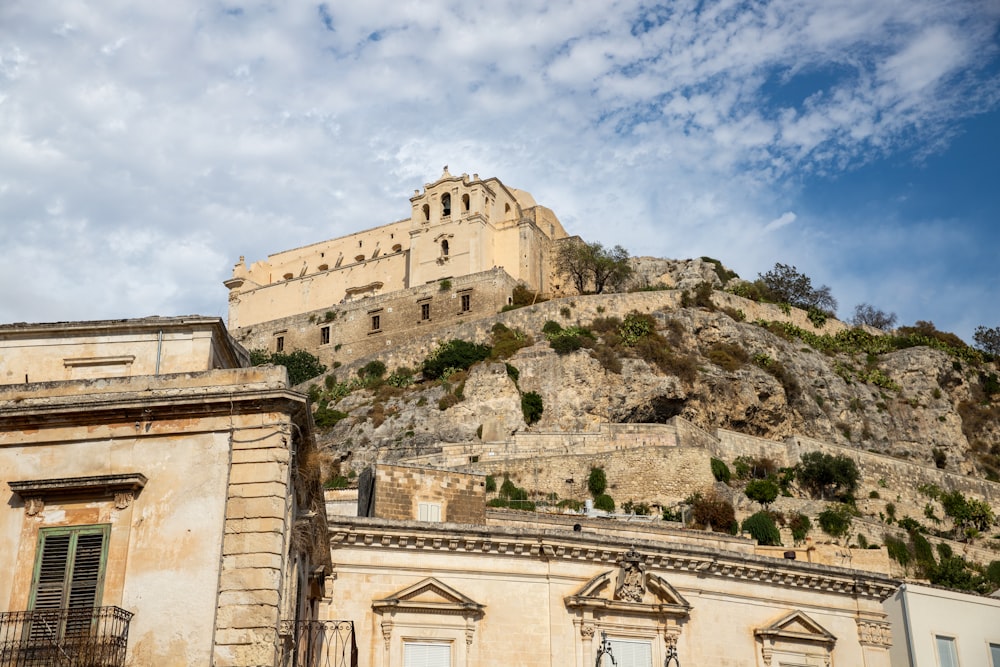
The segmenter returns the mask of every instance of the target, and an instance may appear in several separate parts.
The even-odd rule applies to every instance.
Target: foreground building
[[[897,636],[891,651],[892,665],[900,667],[954,667],[969,666],[1000,667],[1000,597],[986,597],[925,585],[905,583],[885,603],[893,627],[897,629]]]
[[[306,397],[289,390],[283,367],[248,367],[248,353],[232,341],[219,318],[178,317],[117,321],[0,326],[0,467],[4,502],[0,512],[0,665],[68,665],[247,666],[298,664],[319,626],[311,624],[330,564],[315,447]],[[350,627],[334,624],[342,655],[350,655]]]
[[[726,665],[731,667],[846,666],[889,667],[892,636],[881,602],[895,590],[896,582],[879,574],[758,555],[753,541],[721,534],[618,521],[485,509],[485,476],[378,464],[359,478],[359,518],[332,517],[330,527],[334,574],[324,615],[354,620],[361,663],[379,667],[445,666],[468,667],[508,664],[535,666],[615,664],[619,667],[674,665]]]

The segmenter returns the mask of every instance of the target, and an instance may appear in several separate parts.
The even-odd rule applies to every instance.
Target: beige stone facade
[[[410,197],[410,217],[347,236],[273,254],[248,266],[242,257],[234,269],[232,277],[225,283],[229,290],[229,326],[234,331],[303,314],[322,313],[339,307],[343,309],[362,299],[501,268],[515,282],[522,282],[536,290],[547,292],[553,290],[551,261],[553,242],[568,236],[553,211],[535,203],[530,194],[506,186],[495,178],[480,179],[478,175],[451,176],[446,167],[441,177]]]
[[[610,649],[618,667],[698,664],[756,667],[784,665],[888,667],[892,636],[881,602],[895,590],[895,582],[882,575],[758,554],[753,541],[719,534],[609,520],[488,511],[483,522],[469,523],[398,518],[394,504],[385,516],[332,519],[330,527],[334,572],[323,614],[355,622],[360,664],[389,667],[418,664],[460,666],[507,664],[534,666],[613,664],[602,652]],[[426,492],[416,480],[400,484],[397,475],[375,475],[375,482],[392,480],[394,494]]]
[[[0,353],[10,373],[0,391],[0,459],[5,495],[0,521],[0,661],[37,660],[26,664],[63,664],[60,656],[73,655],[74,664],[259,666],[276,664],[295,637],[296,622],[310,619],[329,567],[324,512],[306,397],[289,390],[283,367],[245,367],[246,352],[232,342],[220,320],[213,318],[153,318],[145,321],[0,326]],[[40,381],[12,383],[24,370]],[[82,367],[90,379],[76,379]]]

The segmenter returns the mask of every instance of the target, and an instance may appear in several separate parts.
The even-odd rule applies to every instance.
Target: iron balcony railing
[[[0,613],[0,667],[124,667],[129,625],[133,613],[117,607],[104,607],[5,612]]]
[[[283,641],[281,667],[358,667],[358,654],[353,621],[290,621],[282,623],[282,635]]]

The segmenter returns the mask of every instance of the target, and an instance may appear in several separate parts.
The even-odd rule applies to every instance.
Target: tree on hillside
[[[857,487],[860,475],[854,460],[844,455],[835,456],[822,452],[809,452],[802,455],[800,463],[796,467],[796,477],[801,483],[814,497],[818,496],[825,499],[828,495],[845,499],[852,496]]]
[[[897,317],[895,313],[886,313],[882,309],[877,309],[871,305],[863,302],[855,307],[855,312],[852,322],[855,326],[867,325],[885,331],[889,331],[896,325]]]
[[[632,276],[632,269],[629,263],[629,252],[619,245],[606,250],[600,242],[588,243],[578,239],[563,241],[559,246],[556,258],[556,267],[560,273],[569,277],[578,292],[583,293],[587,291],[587,287],[592,285],[594,293],[600,294],[607,288],[619,288]]]
[[[976,346],[983,351],[993,355],[1000,355],[1000,326],[989,328],[981,325],[976,328],[973,337]]]
[[[815,289],[809,277],[799,272],[796,267],[780,263],[776,263],[773,269],[763,274],[758,274],[758,283],[763,289],[763,295],[766,299],[776,303],[787,303],[795,307],[806,309],[815,308],[832,314],[837,309],[837,301],[831,294],[830,288],[825,285]]]
[[[254,366],[268,364],[286,366],[289,378],[289,384],[294,386],[313,378],[325,372],[327,367],[319,362],[319,358],[304,350],[297,350],[287,354],[279,352],[269,353],[263,350],[252,350],[250,354],[251,362]]]

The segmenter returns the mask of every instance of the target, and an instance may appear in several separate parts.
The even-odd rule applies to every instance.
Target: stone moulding
[[[673,543],[667,544],[648,541],[638,545],[646,552],[644,563],[647,569],[692,572],[704,577],[716,577],[768,583],[791,588],[800,588],[871,599],[884,600],[896,590],[898,584],[890,578],[838,567],[803,563],[790,564],[782,560],[738,554],[710,553],[706,550]],[[361,548],[448,551],[458,553],[487,553],[524,558],[579,560],[616,565],[621,553],[621,549],[568,543],[558,537],[521,534],[506,536],[494,530],[467,536],[431,534],[401,526],[378,527],[371,525],[348,526],[342,524],[330,527],[331,550],[348,547]],[[462,529],[456,524],[447,524],[453,529]]]
[[[37,480],[9,481],[8,485],[13,493],[23,499],[26,513],[33,516],[43,510],[45,502],[68,498],[89,497],[113,497],[117,509],[125,509],[130,505],[135,496],[145,485],[148,480],[144,474],[137,473],[118,474],[78,477],[56,478]]]

